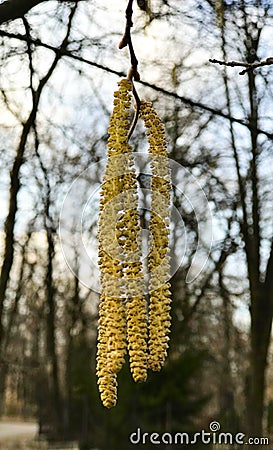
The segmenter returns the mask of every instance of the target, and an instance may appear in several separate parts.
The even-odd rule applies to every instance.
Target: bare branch
[[[122,49],[128,45],[130,54],[131,62],[131,68],[128,75],[128,78],[131,79],[138,81],[140,80],[140,76],[137,70],[138,62],[134,50],[131,37],[131,29],[133,26],[132,18],[133,12],[132,6],[133,2],[133,0],[129,0],[128,5],[126,11],[126,23],[125,32],[121,41],[118,48]]]
[[[151,83],[141,80],[138,82],[141,84],[165,95],[176,99],[193,109],[199,109],[210,113],[246,127],[250,130],[253,129],[253,125],[246,120],[233,117],[226,113],[203,103],[194,101],[188,98]],[[65,48],[57,48],[49,44],[43,42],[38,39],[31,38],[31,43],[37,46],[40,46],[48,49],[59,55],[66,56],[75,60],[97,68],[120,77],[125,76],[124,72],[115,70],[108,67],[74,54],[69,50]],[[26,35],[14,33],[10,33],[6,31],[0,30],[0,36],[16,39],[26,42],[28,41]],[[271,140],[273,140],[273,133],[268,132],[260,128],[254,128],[258,133],[264,135]]]
[[[128,142],[132,135],[136,126],[139,117],[140,107],[140,100],[134,85],[133,83],[133,93],[135,100],[136,104],[136,108],[133,120],[130,127],[128,134]]]
[[[35,6],[43,2],[45,0],[8,0],[3,3],[0,4],[0,25],[8,21],[23,17],[25,14]]]
[[[40,99],[44,87],[50,78],[63,54],[61,51],[57,51],[54,59],[45,76],[41,79],[37,88],[33,93],[33,104],[29,116],[23,125],[22,132],[16,154],[10,174],[10,185],[9,208],[4,226],[5,234],[5,245],[3,257],[3,261],[0,274],[0,346],[2,342],[4,329],[2,320],[4,308],[4,302],[14,257],[14,233],[16,216],[18,209],[18,194],[21,186],[20,181],[20,171],[24,161],[24,155],[27,141],[31,130],[35,124]],[[67,31],[61,45],[60,50],[65,49],[68,43],[72,22],[76,9],[77,3],[75,3],[71,10],[67,26]]]
[[[273,57],[269,57],[265,60],[261,61],[256,61],[252,63],[236,61],[223,61],[215,59],[209,59],[210,62],[216,64],[232,67],[245,67],[245,69],[238,74],[243,75],[255,69],[260,67],[265,66],[273,65]]]
[[[129,50],[131,62],[131,67],[128,74],[128,78],[133,82],[133,78],[136,81],[140,81],[140,77],[139,73],[137,69],[138,63],[133,46],[131,36],[131,29],[133,26],[132,16],[133,14],[132,4],[133,6],[133,0],[129,0],[126,11],[126,25],[124,34],[121,41],[119,45],[119,49],[122,49],[127,46],[129,47]],[[130,128],[128,134],[128,142],[132,135],[136,126],[138,120],[140,108],[140,100],[135,87],[133,83],[133,93],[135,100],[136,104],[136,108],[133,120]]]
[[[34,69],[33,64],[32,54],[31,43],[31,33],[30,26],[26,18],[24,17],[23,16],[23,21],[26,33],[27,39],[28,37],[27,46],[27,50],[29,61],[29,69],[30,87],[32,95],[33,105],[35,101],[35,92],[33,84]]]

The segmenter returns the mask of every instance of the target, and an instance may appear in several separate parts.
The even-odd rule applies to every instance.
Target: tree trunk
[[[22,132],[16,155],[10,175],[10,185],[9,208],[8,214],[4,224],[5,238],[5,244],[3,260],[0,277],[0,349],[2,344],[3,334],[3,307],[7,288],[14,257],[14,232],[16,215],[18,208],[18,203],[17,199],[20,188],[20,170],[24,162],[24,157],[25,149],[28,137],[31,130],[35,125],[38,108],[39,103],[43,89],[53,73],[62,55],[60,51],[55,57],[46,75],[40,80],[39,85],[36,91],[32,88],[32,94],[33,102],[31,111],[27,120],[23,126]],[[71,22],[75,11],[76,5],[71,11],[66,35],[61,45],[60,49],[66,48],[71,27]]]
[[[7,217],[5,221],[4,229],[5,233],[5,244],[3,260],[0,277],[0,349],[3,341],[3,309],[6,292],[14,257],[14,232],[16,215],[18,208],[17,198],[20,187],[20,170],[24,161],[23,157],[28,136],[36,116],[38,106],[38,102],[33,108],[26,123],[24,124],[20,141],[17,152],[10,175],[9,209]]]
[[[51,230],[47,229],[47,242],[48,248],[47,252],[48,258],[47,264],[46,283],[47,321],[47,352],[50,363],[50,378],[52,386],[52,399],[54,411],[54,415],[58,423],[54,422],[57,426],[57,432],[62,428],[62,419],[61,396],[60,391],[58,359],[56,348],[56,315],[55,294],[55,290],[53,284],[53,261],[55,252],[54,243],[54,238]]]
[[[222,312],[223,334],[223,344],[222,353],[223,357],[222,364],[221,387],[220,392],[220,411],[223,424],[229,432],[238,432],[238,419],[235,407],[235,396],[233,379],[231,367],[231,334],[233,325],[232,320],[232,312],[230,306],[230,301],[229,294],[226,289],[223,282],[223,273],[219,271],[219,281],[220,293],[222,301]]]
[[[269,286],[266,281],[261,287],[260,294],[254,302],[251,311],[251,346],[250,369],[249,403],[248,420],[248,433],[252,436],[262,436],[263,428],[263,422],[266,381],[266,372],[268,360],[268,356],[271,334],[273,310],[273,296],[272,291],[268,290]]]
[[[5,243],[3,259],[0,276],[0,350],[2,347],[4,332],[3,319],[4,307],[4,303],[14,257],[14,234],[16,215],[18,208],[18,195],[20,188],[20,171],[24,161],[24,155],[28,136],[32,129],[35,129],[35,123],[41,95],[45,86],[53,73],[67,46],[69,37],[71,30],[72,21],[77,7],[77,1],[71,8],[65,36],[60,47],[60,51],[56,52],[55,56],[46,74],[39,82],[37,89],[34,89],[32,82],[33,69],[32,60],[32,53],[30,45],[28,50],[29,58],[29,68],[31,81],[32,107],[27,120],[23,126],[22,132],[16,155],[10,175],[9,208],[4,227],[5,237]],[[52,275],[52,267],[49,262],[47,277],[48,284],[47,295],[48,293],[49,316],[54,315],[54,308],[53,291],[49,287],[51,284],[50,279]],[[48,235],[48,255],[50,255],[54,249],[53,240]],[[29,1],[25,11],[21,10],[20,17],[32,6],[39,3],[34,1]],[[8,9],[13,2],[5,2],[1,7]],[[53,372],[57,375],[57,361],[54,361],[53,368]],[[0,389],[0,403],[2,393]],[[53,356],[52,348],[50,348],[51,353]],[[51,337],[55,334],[51,332]]]
[[[74,347],[74,343],[73,330],[77,320],[80,314],[80,297],[79,288],[78,269],[78,265],[76,261],[76,275],[74,279],[74,291],[72,299],[70,301],[70,315],[68,319],[67,340],[66,363],[65,371],[66,385],[66,394],[67,398],[66,409],[67,407],[66,421],[65,425],[69,426],[71,415],[71,406],[73,401],[72,394],[73,387],[72,372],[73,361]],[[68,427],[66,431],[69,431]]]

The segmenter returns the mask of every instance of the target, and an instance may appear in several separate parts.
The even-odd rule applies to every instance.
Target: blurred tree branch
[[[33,8],[38,5],[45,2],[45,0],[7,0],[0,4],[0,25],[15,19],[21,18]],[[64,3],[61,0],[60,3]],[[76,2],[80,1],[82,0],[78,0]]]
[[[14,254],[14,232],[16,216],[18,208],[18,194],[21,186],[20,177],[20,171],[24,161],[24,154],[29,134],[35,123],[41,96],[44,88],[54,71],[63,54],[61,49],[65,49],[68,43],[73,18],[76,10],[77,2],[75,2],[72,8],[67,26],[67,31],[60,48],[47,72],[40,81],[37,89],[32,91],[32,108],[27,119],[22,125],[22,133],[10,174],[9,208],[4,227],[5,231],[5,240],[3,258],[3,262],[0,275],[0,346],[2,342],[4,334],[4,326],[2,322],[3,316],[5,298],[11,269],[13,264]],[[31,54],[29,54],[31,65],[32,63]]]
[[[235,61],[223,61],[215,59],[209,59],[210,62],[214,64],[222,65],[232,67],[245,67],[245,69],[238,74],[243,75],[255,69],[260,67],[265,66],[273,65],[273,57],[269,57],[265,60],[259,61],[252,62],[254,63]]]
[[[69,49],[62,47],[57,48],[49,44],[43,42],[38,39],[31,38],[31,40],[24,34],[11,33],[0,29],[0,36],[16,39],[26,42],[29,42],[34,45],[49,49],[50,50],[61,56],[66,56],[75,60],[97,68],[120,77],[126,76],[125,72],[118,71],[111,68],[74,54]],[[235,123],[237,123],[252,130],[254,126],[245,119],[240,119],[229,115],[229,114],[200,102],[197,102],[161,87],[142,80],[140,80],[139,83],[165,95],[176,99],[188,106],[194,109],[200,109],[204,111],[207,111],[216,116],[221,117]],[[264,135],[271,140],[273,140],[273,133],[268,132],[260,128],[255,128],[258,134]]]
[[[1,4],[0,5],[0,25],[11,20],[12,20],[23,17],[25,14],[35,6],[43,2],[44,0],[8,0]]]

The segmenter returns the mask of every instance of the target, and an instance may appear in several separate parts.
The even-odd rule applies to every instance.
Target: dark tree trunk
[[[273,299],[272,290],[268,290],[270,283],[266,282],[261,285],[260,293],[252,303],[251,314],[251,352],[250,363],[249,392],[248,433],[252,436],[262,436],[262,426],[263,422],[266,381],[266,373],[268,361],[268,353],[270,342],[272,324],[273,308]]]
[[[3,336],[3,307],[7,288],[14,257],[14,232],[16,215],[18,208],[18,201],[17,199],[20,188],[20,170],[24,162],[24,156],[27,140],[31,129],[35,127],[35,123],[40,99],[43,89],[54,71],[62,55],[60,51],[55,57],[46,75],[42,78],[36,91],[32,90],[32,94],[33,102],[32,109],[27,120],[23,126],[22,132],[16,155],[10,175],[9,211],[5,221],[4,232],[5,230],[5,245],[3,258],[3,262],[0,275],[0,348],[1,348]],[[75,6],[71,13],[68,26],[67,33],[60,48],[62,49],[66,47],[71,26],[71,22],[75,11]]]
[[[259,108],[258,106],[255,74],[249,71],[248,76],[249,102],[250,104],[250,115],[249,120],[251,127],[251,148],[252,156],[250,167],[251,199],[252,203],[251,220],[250,224],[245,223],[245,239],[251,303],[250,308],[251,318],[250,341],[251,345],[250,364],[250,375],[249,379],[250,383],[249,400],[250,409],[248,412],[248,433],[252,436],[262,436],[266,380],[266,372],[272,322],[273,308],[272,283],[270,279],[272,276],[271,260],[272,254],[268,261],[266,278],[264,282],[261,281],[262,276],[261,271],[260,257],[261,247],[261,232],[260,228],[261,218],[261,200],[259,190],[258,160],[259,156],[257,127],[258,127]],[[251,44],[248,49],[247,58],[251,57],[251,52],[257,51],[261,29],[258,29],[256,39],[250,39]]]
[[[40,81],[36,90],[32,84],[33,69],[32,58],[32,53],[30,44],[28,45],[29,65],[31,87],[32,99],[32,107],[27,120],[23,126],[22,132],[16,155],[10,175],[9,206],[4,228],[5,234],[5,242],[3,258],[3,262],[0,275],[0,350],[2,349],[4,334],[3,318],[4,308],[4,303],[14,257],[14,234],[16,215],[18,208],[18,195],[20,188],[20,171],[24,161],[24,155],[28,137],[32,129],[35,129],[35,123],[41,95],[45,86],[53,73],[67,46],[73,18],[77,7],[77,1],[71,8],[67,27],[67,31],[59,50],[56,54],[46,74]],[[26,11],[40,2],[34,0],[26,3],[25,8],[21,5],[21,9],[19,15],[14,17],[7,14],[6,20],[23,16]],[[2,11],[8,11],[12,12],[15,4],[20,3],[16,0],[14,1],[4,2],[1,6]],[[51,316],[54,312],[53,305],[53,295],[49,288],[48,295],[49,313]],[[50,236],[48,239],[49,255],[52,251],[53,241]],[[49,285],[52,274],[52,268],[49,267],[47,277]],[[2,400],[2,391],[0,391],[0,403]],[[56,364],[54,361],[54,367],[53,371],[56,372]],[[29,34],[28,26],[25,33]]]
[[[258,172],[259,154],[258,131],[259,106],[256,85],[255,73],[251,71],[247,73],[248,81],[250,149],[251,156],[249,170],[246,178],[241,175],[240,163],[233,123],[230,120],[230,132],[239,190],[240,200],[243,215],[241,225],[241,230],[244,238],[249,284],[251,325],[250,330],[250,345],[249,368],[247,393],[247,427],[249,436],[262,436],[263,413],[266,382],[266,371],[273,312],[273,281],[269,281],[273,278],[273,245],[268,263],[265,282],[261,281],[262,277],[260,260],[261,242],[260,219],[261,207],[261,200],[259,189],[260,178]],[[256,28],[255,33],[249,29],[245,7],[245,2],[241,2],[240,7],[243,14],[244,22],[246,61],[250,60],[254,53],[257,54],[261,32],[261,28]],[[227,73],[224,69],[224,80],[228,112],[231,116],[231,97]],[[224,60],[228,60],[226,53],[225,32],[223,27],[222,34],[222,48]]]
[[[65,420],[66,432],[70,431],[68,427],[69,427],[71,415],[71,408],[73,400],[72,396],[73,386],[73,382],[72,375],[73,365],[74,343],[73,330],[80,315],[80,307],[79,282],[78,276],[76,275],[74,279],[74,290],[72,299],[70,300],[70,304],[68,309],[69,313],[68,321],[67,336],[66,364],[65,370],[66,386],[66,395],[67,399],[66,406],[66,416]],[[75,269],[77,275],[78,270],[78,264],[76,261],[76,267]]]
[[[47,323],[47,352],[50,363],[50,377],[52,388],[52,399],[56,421],[57,429],[58,432],[62,427],[62,413],[61,400],[59,376],[59,368],[57,352],[56,337],[56,315],[55,292],[53,281],[53,261],[55,252],[54,245],[54,237],[52,232],[49,228],[47,231],[47,242],[48,248],[47,252],[48,258],[47,262],[46,283],[46,291],[47,313],[46,321]]]
[[[222,353],[223,357],[221,366],[222,366],[221,384],[220,393],[220,410],[223,423],[226,429],[234,433],[238,431],[238,419],[235,407],[235,398],[234,385],[231,367],[232,362],[231,357],[231,350],[232,348],[231,337],[233,325],[232,320],[232,314],[229,296],[229,294],[226,289],[223,282],[223,274],[221,270],[219,273],[219,284],[222,301],[222,312],[223,334],[223,346]]]
[[[9,211],[5,221],[4,229],[5,233],[5,245],[3,259],[0,276],[0,347],[1,349],[3,338],[3,308],[6,292],[14,257],[14,232],[16,215],[18,208],[17,198],[20,187],[20,170],[24,161],[23,157],[28,136],[36,116],[38,106],[38,102],[33,108],[26,123],[24,124],[20,141],[17,152],[10,175],[9,207]]]

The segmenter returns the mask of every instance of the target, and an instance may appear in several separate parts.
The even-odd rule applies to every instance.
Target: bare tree
[[[9,208],[5,223],[5,245],[0,277],[0,346],[5,338],[5,330],[3,321],[4,309],[4,303],[11,270],[14,259],[14,231],[16,220],[16,216],[18,209],[18,195],[20,188],[20,170],[24,163],[24,158],[27,142],[32,130],[35,129],[36,118],[42,93],[48,81],[52,75],[62,55],[62,54],[56,54],[45,76],[40,80],[37,88],[35,89],[33,83],[33,69],[31,47],[28,47],[29,61],[30,84],[32,96],[32,107],[27,119],[22,125],[22,131],[20,140],[10,174]],[[48,270],[46,280],[49,309],[49,317],[48,321],[49,327],[49,335],[51,329],[54,325],[54,313],[52,283],[52,259],[54,255],[54,250],[51,230],[47,226],[48,248]],[[77,6],[77,1],[72,8],[68,22],[66,34],[63,40],[60,48],[65,49],[68,43],[71,30],[72,22]],[[56,356],[54,344],[54,329],[49,340],[55,377],[52,378],[57,380]],[[58,390],[56,380],[55,399],[59,402]],[[29,33],[26,20],[25,22],[26,28],[26,32]],[[2,380],[6,379],[3,375]]]
[[[248,143],[249,160],[247,173],[243,175],[242,161],[234,124],[230,123],[230,134],[239,191],[240,205],[243,213],[240,222],[241,231],[244,241],[249,284],[251,325],[250,332],[250,341],[251,345],[248,400],[247,404],[256,406],[248,408],[248,428],[249,434],[254,434],[258,436],[262,434],[262,422],[265,398],[266,374],[273,316],[273,287],[272,282],[273,260],[273,253],[272,236],[264,234],[264,222],[266,215],[261,212],[269,206],[263,192],[263,177],[260,167],[261,156],[264,150],[255,128],[262,121],[261,112],[262,101],[267,102],[266,94],[262,95],[261,75],[256,75],[253,69],[246,72],[248,105],[245,106],[249,112],[248,119],[251,126]],[[257,24],[246,12],[246,2],[241,2],[239,9],[242,13],[243,23],[239,32],[241,41],[244,39],[243,56],[246,61],[250,63],[256,58],[260,50],[260,46],[262,26]],[[228,111],[231,112],[231,81],[226,71],[223,71]],[[224,60],[227,60],[228,43],[224,28],[222,34],[222,47]],[[268,259],[262,263],[262,245],[266,238],[270,250]],[[255,10],[258,17],[263,17],[267,19],[267,8],[257,4]]]
[[[7,0],[1,4],[0,11],[0,18],[1,16],[0,24],[19,18],[21,18],[29,11],[34,7],[39,4],[43,2],[43,0],[27,0],[22,2],[17,0]]]

